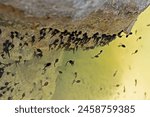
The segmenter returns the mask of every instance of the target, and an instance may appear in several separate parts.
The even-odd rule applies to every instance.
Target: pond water
[[[134,33],[127,38],[124,33],[122,38],[118,38],[107,46],[103,47],[98,47],[93,50],[87,51],[80,50],[74,53],[72,52],[64,52],[62,65],[57,69],[63,69],[63,74],[58,75],[57,79],[55,92],[52,99],[150,99],[150,74],[149,70],[150,66],[150,38],[149,40],[150,34],[150,26],[147,24],[150,24],[150,6],[140,15],[131,32]],[[72,67],[70,64],[64,65],[69,60],[74,60],[74,64]],[[100,50],[104,50],[98,58],[93,58],[93,56],[100,52]],[[119,47],[117,46],[123,44],[127,47]]]

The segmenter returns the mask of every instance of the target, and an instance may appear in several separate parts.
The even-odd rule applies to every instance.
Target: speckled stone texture
[[[50,0],[4,0],[0,0],[0,3],[2,3],[6,5],[10,5],[14,7],[18,8],[24,11],[26,15],[26,16],[47,17],[59,17],[59,19],[55,21],[62,20],[62,16],[66,18],[70,18],[71,21],[73,19],[74,24],[76,24],[74,27],[88,30],[95,29],[103,33],[115,33],[123,29],[125,32],[129,33],[133,25],[136,20],[138,15],[146,8],[150,5],[150,0],[99,0]],[[113,29],[109,27],[114,27]],[[105,26],[102,25],[105,24]]]
[[[118,12],[123,9],[122,8],[121,6],[133,6],[137,8],[138,9],[135,9],[136,12],[140,12],[144,9],[150,4],[150,0],[41,0],[43,1],[39,0],[0,0],[0,2],[5,4],[7,5],[11,5],[15,7],[19,8],[25,11],[26,11],[27,14],[31,14],[37,16],[43,16],[51,14],[56,15],[66,15],[70,16],[74,18],[80,18],[86,16],[92,12],[100,9],[101,10],[108,11],[105,9],[111,6],[114,10],[116,12]]]

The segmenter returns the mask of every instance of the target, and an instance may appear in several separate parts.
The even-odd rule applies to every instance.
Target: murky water
[[[126,38],[124,33],[123,38],[118,38],[107,46],[103,47],[99,47],[93,50],[87,51],[80,50],[74,53],[72,52],[65,52],[63,56],[63,65],[59,69],[63,69],[63,73],[58,76],[56,83],[57,83],[54,95],[53,94],[53,99],[150,99],[150,74],[149,70],[150,66],[150,38],[149,40],[150,34],[150,26],[146,26],[150,23],[149,17],[150,19],[150,7],[146,10],[140,15],[137,21],[132,30],[133,34]],[[93,58],[96,54],[100,52],[100,50],[104,50],[98,58]],[[67,60],[74,60],[74,65],[66,64]],[[127,47],[119,47],[117,46],[123,44]]]

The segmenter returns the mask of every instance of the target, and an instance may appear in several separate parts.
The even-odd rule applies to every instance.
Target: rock
[[[123,29],[125,32],[129,33],[133,25],[136,20],[138,15],[146,8],[150,5],[150,0],[99,0],[64,0],[66,1],[60,0],[25,0],[27,1],[21,0],[1,0],[1,4],[2,3],[6,5],[10,5],[16,8],[18,8],[24,11],[28,16],[45,17],[53,17],[51,16],[59,17],[61,16],[66,17],[70,17],[72,21],[72,19],[77,20],[73,22],[75,22],[76,28],[87,28],[87,30],[95,29],[103,33],[115,33]],[[111,28],[109,27],[113,27],[113,29]]]

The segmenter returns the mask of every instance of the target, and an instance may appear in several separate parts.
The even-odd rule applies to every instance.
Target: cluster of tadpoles
[[[51,35],[50,39],[51,38],[53,38],[56,34],[57,36],[57,38],[53,40],[55,41],[49,43],[49,50],[54,49],[54,48],[58,49],[73,50],[73,52],[77,51],[79,49],[77,48],[82,48],[84,50],[94,49],[97,46],[103,46],[107,44],[108,44],[115,39],[117,35],[116,34],[110,35],[104,34],[100,35],[99,32],[94,33],[91,37],[86,33],[88,32],[84,32],[76,30],[71,32],[70,32],[67,30],[61,31],[57,29],[55,29],[49,28],[48,33],[52,34]],[[42,37],[45,35],[46,35],[46,28],[44,28],[40,30],[40,34],[42,38],[41,37],[39,41],[40,41],[45,38]]]
[[[117,36],[120,38],[122,37],[121,32],[122,34],[123,30],[121,31],[117,34],[107,35],[109,34],[101,34],[98,32],[95,33],[91,36],[89,36],[87,32],[79,31],[81,30],[69,31],[67,30],[61,31],[57,29],[53,28],[50,27],[50,28],[45,27],[40,29],[38,35],[33,34],[33,35],[29,37],[32,40],[24,40],[25,36],[30,36],[26,32],[23,36],[20,32],[16,31],[11,31],[9,35],[9,37],[10,39],[5,40],[5,42],[3,44],[3,49],[1,53],[2,60],[3,59],[7,59],[7,57],[11,57],[10,51],[14,48],[16,47],[14,40],[15,39],[20,40],[19,46],[21,50],[22,49],[26,46],[28,47],[29,45],[33,46],[36,43],[41,43],[41,41],[48,39],[49,39],[48,46],[50,52],[50,50],[54,50],[63,49],[68,51],[72,50],[74,52],[78,50],[78,48],[83,48],[81,49],[86,50],[93,49],[98,46],[102,46],[109,45],[110,42],[114,40]],[[41,58],[43,55],[43,53],[41,49],[40,48],[36,48],[34,51],[33,56],[37,58]],[[3,69],[5,68],[12,65],[13,63],[8,63],[6,64],[0,64],[0,78],[1,78],[5,70]],[[21,55],[20,55],[17,60],[14,61],[14,64],[18,65],[23,58]],[[102,49],[101,52],[97,55],[94,57],[100,57],[98,56],[102,53]],[[0,34],[1,36],[3,32],[0,28]],[[118,46],[124,47],[126,46],[122,44]],[[133,33],[129,33],[126,37],[127,37]],[[26,61],[27,60],[24,60],[24,64]]]
[[[24,35],[17,31],[11,31],[9,37],[10,39],[5,40],[2,46],[2,50],[1,55],[2,59],[4,60],[8,58],[11,58],[11,51],[17,46],[14,41],[14,39],[20,40],[19,46],[21,50],[22,49],[26,46],[27,48],[30,44],[32,46],[37,43],[42,43],[42,41],[49,39],[48,42],[48,47],[49,51],[63,49],[61,50],[71,51],[75,52],[76,51],[80,48],[84,50],[94,49],[95,47],[109,45],[109,43],[117,38],[117,37],[122,38],[122,33],[125,31],[121,30],[119,33],[110,35],[111,34],[101,34],[98,32],[95,33],[91,36],[89,36],[87,32],[85,32],[78,30],[73,31],[63,30],[63,31],[53,28],[49,27],[51,28],[44,27],[39,30],[38,35],[34,34],[33,33],[30,37],[29,33],[25,33]],[[8,63],[0,62],[0,79],[3,75],[5,71],[9,76],[11,74],[13,77],[15,74],[10,72],[6,72],[5,68],[6,68],[14,64],[18,65],[21,61],[23,58],[21,54],[16,61]],[[4,92],[0,94],[0,99],[6,92],[5,90],[13,92],[14,88],[10,86],[10,82],[5,82],[5,86],[0,87],[0,91]],[[43,52],[41,48],[35,48],[34,51],[33,56],[39,59],[43,57]],[[42,69],[44,71],[43,74],[45,73],[48,68],[52,66],[52,62],[48,62],[46,63],[45,63]],[[77,79],[78,74],[76,71],[74,74],[75,77],[72,83],[72,85],[76,83],[80,83],[82,81],[79,79]],[[68,60],[65,65],[66,67],[69,63],[72,66],[74,66],[75,62],[74,60]],[[103,50],[100,50],[95,56],[91,57],[92,59],[97,58],[102,54]],[[117,46],[119,47],[126,48],[126,45],[121,43]],[[56,65],[59,61],[58,57],[54,62],[54,67],[56,67]],[[118,71],[117,69],[113,74],[113,78],[117,75]],[[132,36],[132,32],[126,35],[127,39],[131,34]],[[137,53],[138,51],[139,50],[135,50],[132,54],[132,55]],[[47,86],[49,82],[45,82],[43,86]],[[23,93],[21,99],[25,98],[25,93]],[[3,32],[0,28],[0,36],[1,36]],[[26,36],[29,36],[29,40],[25,40]],[[137,41],[141,39],[142,39],[142,37],[138,37]],[[61,74],[64,72],[59,70],[59,74]],[[13,99],[13,97],[11,96],[7,98],[9,99]],[[135,87],[137,84],[137,80],[135,80]],[[15,83],[14,86],[18,85],[20,83]],[[116,86],[117,88],[121,85],[117,84]],[[125,86],[123,91],[124,93],[125,91]],[[28,60],[24,60],[24,64],[26,61]]]
[[[54,49],[59,50],[57,49],[73,50],[73,52],[77,51],[79,47],[80,48],[84,48],[82,49],[85,50],[93,49],[97,46],[103,46],[107,45],[117,37],[121,37],[121,33],[124,31],[122,31],[117,34],[108,35],[106,34],[101,34],[101,36],[99,32],[94,33],[91,37],[89,36],[88,36],[87,32],[77,31],[77,30],[69,32],[68,30],[61,31],[57,29],[49,28],[43,28],[39,30],[39,35],[38,37],[34,35],[31,36],[31,40],[27,42],[28,41],[24,41],[24,37],[26,36],[21,36],[21,33],[17,32],[19,31],[14,31],[10,32],[10,37],[12,41],[8,40],[6,40],[3,44],[3,51],[1,55],[3,58],[4,60],[5,58],[4,54],[5,55],[9,55],[7,56],[10,57],[10,51],[15,47],[15,43],[14,45],[13,41],[16,38],[24,42],[19,44],[19,46],[22,48],[29,45],[29,42],[32,46],[35,42],[39,43],[47,38],[49,38],[49,50],[53,50]],[[34,52],[34,55],[38,57],[42,57],[42,51],[39,49],[37,49],[37,52]],[[2,35],[2,31],[1,29],[1,33]],[[27,32],[26,35],[28,34]],[[39,54],[36,54],[37,53]]]

